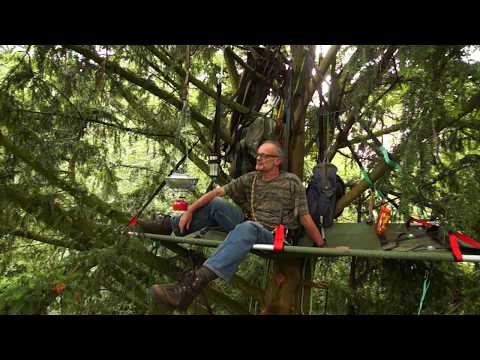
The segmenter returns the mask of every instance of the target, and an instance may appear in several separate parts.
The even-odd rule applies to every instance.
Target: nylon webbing
[[[479,243],[473,239],[466,235],[456,232],[457,233],[449,232],[449,239],[452,252],[455,258],[455,261],[460,262],[464,261],[463,260],[463,256],[461,252],[460,247],[458,243],[458,239],[477,249],[480,249],[480,243]]]
[[[430,286],[429,273],[430,272],[426,271],[424,278],[422,289],[422,293],[421,297],[418,311],[417,315],[420,315],[423,305],[424,300],[429,287]]]
[[[373,191],[376,191],[377,196],[381,199],[386,198],[386,197],[380,190],[376,189],[376,188],[373,181],[368,174],[368,173],[363,166],[359,158],[355,152],[353,146],[347,140],[347,145],[355,162],[356,162],[360,169],[361,175],[363,179]],[[342,130],[337,122],[335,122],[337,129],[341,132]],[[387,158],[390,160],[388,156],[388,151],[387,154]],[[386,151],[383,147],[382,148]],[[376,138],[375,139],[378,141]]]
[[[380,190],[376,189],[376,188],[372,180],[369,176],[365,169],[362,167],[360,171],[363,179],[373,191],[376,191],[378,197],[382,199],[386,197]]]
[[[284,233],[285,229],[283,224],[278,224],[275,230],[275,236],[274,240],[273,249],[274,253],[281,252],[283,251],[284,245]]]
[[[384,158],[385,163],[392,169],[395,171],[400,171],[400,165],[396,162],[391,159],[390,159],[388,151],[382,145],[378,147],[379,150],[382,154]]]
[[[366,132],[368,136],[374,143],[378,150],[382,155],[386,164],[393,170],[396,171],[400,171],[401,168],[399,164],[392,160],[389,153],[385,148],[383,145],[373,133],[370,129],[369,127],[361,117],[357,117],[357,119],[361,126]]]

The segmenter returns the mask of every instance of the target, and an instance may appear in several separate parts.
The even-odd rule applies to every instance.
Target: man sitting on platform
[[[273,244],[274,237],[273,231],[279,223],[283,223],[290,232],[297,230],[303,225],[310,237],[319,248],[326,245],[309,213],[305,189],[299,178],[294,174],[280,170],[283,156],[280,144],[274,141],[265,141],[258,147],[256,157],[256,170],[243,175],[222,187],[218,187],[199,198],[180,216],[171,217],[167,216],[156,223],[138,222],[145,233],[169,234],[173,231],[178,236],[183,236],[199,230],[207,226],[219,226],[229,233],[224,240],[198,270],[193,270],[177,284],[153,285],[149,291],[156,302],[173,308],[186,309],[209,282],[219,277],[228,282],[255,244]],[[229,196],[239,207],[219,198],[225,195]]]

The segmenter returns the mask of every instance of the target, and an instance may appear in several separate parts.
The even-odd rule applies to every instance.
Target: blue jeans
[[[217,247],[215,251],[203,264],[225,281],[229,281],[237,270],[239,265],[247,256],[254,244],[273,244],[273,235],[270,231],[262,227],[259,223],[251,221],[244,221],[244,216],[241,210],[237,207],[220,198],[214,198],[211,202],[194,212],[189,229],[180,235],[178,224],[181,216],[174,216],[171,220],[173,230],[177,236],[183,236],[199,230],[207,226],[219,226],[229,233],[223,242]]]

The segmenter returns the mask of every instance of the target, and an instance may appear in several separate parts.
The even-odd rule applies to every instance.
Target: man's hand
[[[181,234],[185,233],[184,232],[184,230],[188,230],[190,226],[190,224],[192,220],[192,212],[188,210],[182,214],[182,215],[180,219],[179,224],[178,226]]]
[[[315,242],[315,246],[321,248],[326,247],[326,241],[322,240],[323,241],[317,241]]]
[[[182,235],[185,231],[185,230],[189,230],[190,224],[192,220],[192,216],[195,211],[200,208],[207,204],[217,196],[224,196],[225,194],[224,188],[219,186],[213,190],[205,194],[188,207],[188,210],[183,213],[180,219],[178,227]]]
[[[322,236],[314,222],[310,214],[306,214],[302,216],[300,216],[300,221],[301,223],[305,228],[307,232],[310,237],[314,242],[316,247],[325,247],[326,243],[322,237]]]

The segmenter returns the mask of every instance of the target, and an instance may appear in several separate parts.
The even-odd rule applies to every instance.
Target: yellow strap
[[[251,214],[252,218],[256,223],[256,217],[254,209],[254,202],[255,186],[257,175],[257,173],[255,173],[252,183],[251,190]]]

